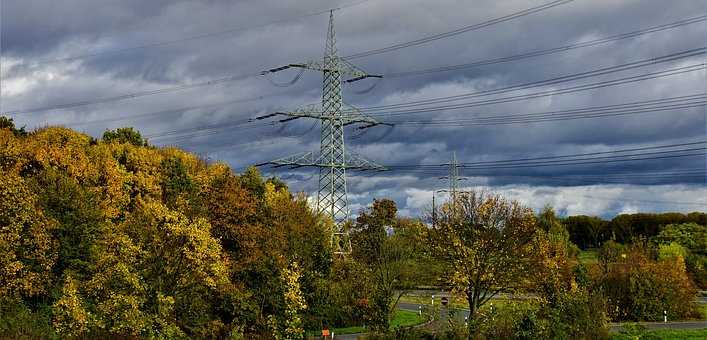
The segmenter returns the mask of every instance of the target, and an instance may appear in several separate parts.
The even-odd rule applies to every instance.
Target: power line
[[[700,63],[666,70],[611,80],[559,89],[541,91],[528,94],[504,97],[443,106],[415,108],[420,103],[414,102],[396,104],[392,104],[403,108],[409,106],[414,108],[408,110],[386,111],[382,113],[370,112],[364,107],[360,110],[375,116],[392,116],[397,115],[439,111],[466,108],[499,104],[526,100],[591,90],[632,83],[682,74],[692,72],[700,71],[705,69],[705,63]],[[429,103],[441,103],[462,100],[464,96],[473,97],[474,93],[470,94],[450,97],[446,97],[431,99]],[[375,111],[382,111],[380,108]]]
[[[470,119],[439,119],[415,121],[416,120],[388,121],[392,125],[448,126],[475,126],[498,125],[532,123],[569,120],[620,116],[699,107],[706,105],[707,93],[696,95],[675,97],[658,100],[652,100],[622,104],[574,109],[522,114],[507,114],[488,116],[476,116]]]
[[[475,169],[484,169],[511,166],[542,165],[566,162],[570,166],[569,162],[584,161],[595,161],[602,160],[609,161],[614,159],[624,157],[627,159],[631,157],[653,156],[662,157],[667,154],[705,150],[705,147],[697,147],[695,146],[707,144],[707,140],[664,145],[657,145],[606,151],[574,154],[515,159],[472,162],[461,163],[462,168]],[[413,165],[394,165],[387,167],[390,169],[398,169],[402,170],[409,169],[415,170],[416,169],[441,169],[447,164],[415,164]],[[673,149],[675,148],[683,148],[676,150],[654,151],[664,149]],[[612,155],[615,154],[623,154],[625,153],[633,153],[622,155]],[[586,158],[586,156],[600,156]]]
[[[360,110],[368,112],[372,111],[413,106],[418,106],[422,104],[431,104],[462,100],[463,99],[504,93],[541,86],[545,86],[550,85],[613,73],[663,63],[684,59],[704,54],[707,50],[706,46],[673,53],[667,55],[645,59],[613,66],[600,68],[588,71],[561,76],[548,79],[493,89],[471,92],[459,95],[440,97],[394,104],[372,106],[359,108]],[[696,65],[702,65],[704,68],[704,62]]]
[[[573,0],[557,0],[538,6],[526,9],[497,18],[480,23],[463,27],[450,31],[433,35],[418,39],[402,43],[398,43],[385,47],[357,53],[344,57],[346,59],[356,59],[389,52],[409,47],[415,46],[465,33],[508,21],[521,17],[546,10],[572,2]]]
[[[558,174],[532,175],[515,175],[493,174],[479,174],[471,175],[469,179],[471,181],[477,178],[496,179],[515,179],[517,183],[521,178],[526,180],[522,182],[534,183],[539,181],[544,182],[551,182],[562,185],[585,185],[608,184],[649,184],[653,185],[658,184],[667,183],[704,181],[706,179],[704,172],[701,174],[682,173],[644,176],[631,176],[627,175],[621,176],[615,176],[599,175],[586,177],[582,176]],[[423,175],[433,178],[437,178],[446,172],[441,170],[436,172],[401,172],[407,174]]]
[[[698,48],[667,55],[599,69],[516,85],[449,96],[385,105],[371,106],[356,109],[377,117],[405,115],[451,110],[505,103],[603,88],[687,73],[705,69],[705,64],[701,63],[655,72],[563,88],[542,91],[519,95],[463,103],[438,106],[423,106],[425,105],[458,101],[464,99],[501,94],[526,89],[582,79],[682,59],[704,54],[707,48]],[[629,111],[605,111],[613,107],[598,107],[594,109],[606,109],[597,111],[583,111],[579,110],[553,111],[534,114],[540,116],[562,113],[566,114],[575,113],[595,113],[599,116],[621,115],[648,112],[671,109],[680,109],[700,106],[704,103],[696,99],[704,99],[704,94],[690,95],[683,99],[695,99],[672,106],[655,107],[648,109]],[[589,115],[575,115],[562,118],[552,118],[544,117],[536,121],[544,121],[591,118]],[[536,122],[534,120],[518,120],[506,122],[515,124]],[[499,125],[505,122],[498,120],[477,125]]]
[[[680,27],[699,22],[704,22],[707,18],[706,14],[701,16],[685,19],[670,23],[646,28],[630,32],[578,43],[570,44],[552,48],[528,52],[504,57],[481,60],[469,63],[406,71],[389,73],[384,75],[386,79],[404,77],[459,70],[508,62],[569,51],[576,49],[604,44],[630,38]]]
[[[89,120],[78,122],[72,122],[67,124],[74,126],[78,126],[99,123],[103,123],[120,121],[132,119],[139,119],[154,116],[159,116],[165,114],[170,114],[181,113],[199,109],[215,108],[227,106],[233,104],[261,100],[270,97],[279,96],[283,95],[279,93],[277,94],[270,94],[247,98],[242,98],[210,104],[190,106],[178,108],[157,111],[126,116],[121,116],[102,119]]]

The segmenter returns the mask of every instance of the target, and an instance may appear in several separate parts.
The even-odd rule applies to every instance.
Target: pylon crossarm
[[[295,166],[299,167],[310,166],[314,166],[314,158],[312,152],[306,152],[291,156],[278,159],[264,163],[258,165],[260,166],[265,165],[272,165],[276,167],[289,166]]]
[[[333,119],[343,125],[349,125],[359,123],[370,127],[381,124],[388,124],[379,122],[378,120],[363,113],[359,110],[352,106],[345,104],[345,113],[332,117],[331,115],[324,113],[319,105],[314,104],[289,112],[278,112],[254,118],[257,120],[268,118],[280,115],[289,117],[280,120],[277,122],[286,122],[301,118],[328,119]]]
[[[344,76],[348,76],[354,78],[372,76],[357,68],[343,59],[337,57],[335,60],[310,61],[302,64],[291,64],[290,67],[294,67],[305,68],[305,69],[323,72],[337,72]]]
[[[351,152],[347,154],[346,164],[348,168],[360,170],[374,170],[383,171],[388,169],[381,165],[369,160],[358,154]]]
[[[374,126],[382,123],[374,118],[364,113],[357,108],[351,105],[344,103],[342,112],[346,112],[342,115],[348,118],[344,125],[347,125],[355,123],[363,123],[367,125]]]
[[[267,70],[261,72],[260,75],[266,75],[270,73],[274,73],[282,71],[291,68],[306,68],[306,65],[302,64],[291,64],[283,66]]]

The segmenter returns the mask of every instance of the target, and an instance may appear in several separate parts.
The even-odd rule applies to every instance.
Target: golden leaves
[[[53,223],[44,216],[36,206],[36,195],[30,192],[22,179],[15,175],[0,170],[0,294],[4,295],[27,296],[35,296],[45,292],[47,287],[51,282],[51,269],[56,259],[56,247],[50,235]]]

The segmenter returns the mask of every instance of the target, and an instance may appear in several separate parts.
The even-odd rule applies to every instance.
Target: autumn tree
[[[666,226],[653,240],[661,247],[672,245],[683,247],[684,254],[683,254],[688,272],[692,277],[699,288],[707,288],[707,226],[701,225],[694,223],[686,223],[682,224],[671,224]]]
[[[114,231],[106,234],[101,240],[96,259],[97,272],[87,284],[89,296],[95,301],[98,318],[98,327],[108,330],[111,334],[151,336],[155,334],[187,334],[194,337],[207,337],[225,333],[231,320],[221,320],[218,315],[218,305],[233,303],[223,300],[231,286],[227,273],[228,258],[224,257],[219,242],[211,236],[209,223],[202,219],[191,220],[180,213],[172,211],[160,203],[144,202]]]
[[[465,295],[470,309],[470,333],[474,331],[480,308],[498,293],[504,291],[511,291],[522,288],[524,284],[537,270],[537,253],[534,241],[538,235],[538,229],[533,211],[515,201],[508,201],[500,196],[481,192],[471,192],[457,195],[455,200],[444,205],[438,215],[431,237],[436,256],[442,261],[446,271],[444,279],[451,288]]]
[[[56,261],[56,245],[51,236],[55,223],[46,217],[38,208],[36,195],[30,191],[25,181],[17,175],[0,171],[0,297],[28,298],[46,294],[54,279],[50,272]]]

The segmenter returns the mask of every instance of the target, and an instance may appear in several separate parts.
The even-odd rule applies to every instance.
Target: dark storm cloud
[[[281,21],[334,6],[330,1],[172,1],[10,0],[2,2],[3,111],[103,98],[254,72],[322,55],[327,15],[311,16],[301,20]],[[49,123],[70,126],[97,136],[109,127],[135,126],[159,145],[179,145],[214,159],[225,160],[236,168],[318,148],[319,134],[312,121],[296,121],[283,126],[230,127],[235,122],[274,111],[291,109],[320,100],[321,75],[306,72],[298,83],[288,88],[276,87],[260,76],[218,85],[101,104],[15,115],[15,121],[31,128]],[[347,128],[350,149],[386,165],[446,163],[454,150],[463,162],[551,156],[704,140],[707,127],[704,107],[615,117],[510,125],[453,127],[423,126],[376,127],[365,132]],[[604,37],[693,17],[707,11],[705,1],[691,0],[667,2],[660,0],[579,0],[553,9],[447,39],[351,61],[369,72],[383,74],[465,63],[523,53]],[[704,46],[705,22],[616,42],[535,58],[456,71],[387,79],[365,95],[354,94],[373,83],[346,85],[346,98],[351,104],[366,107],[461,94],[542,80],[650,58]],[[637,163],[466,171],[472,185],[487,185],[533,204],[553,203],[567,213],[616,213],[633,210],[700,209],[704,207],[622,202],[622,196],[640,195],[640,189],[671,201],[670,191],[679,190],[694,201],[706,193],[703,178],[674,178],[629,180],[624,186],[592,177],[579,182],[557,180],[563,176],[594,175],[705,168],[704,156]],[[347,55],[447,31],[541,4],[541,0],[476,1],[372,0],[336,13],[339,54]],[[561,110],[670,97],[704,91],[705,71],[606,88],[495,105],[382,118],[393,121],[465,118]],[[404,213],[419,214],[432,188],[446,185],[428,174],[391,172],[386,174],[352,174],[348,181],[352,211],[368,204],[372,197],[394,197]],[[514,95],[619,78],[702,62],[703,58],[692,58],[554,86],[508,93]],[[315,191],[316,180],[306,180],[314,172],[280,172],[295,190]],[[599,204],[577,184],[589,184],[610,202]],[[297,72],[289,71],[272,76],[276,82],[287,82]],[[182,38],[234,29],[230,32],[190,41]],[[88,54],[96,56],[57,62],[44,62]],[[167,42],[150,48],[125,48]]]

